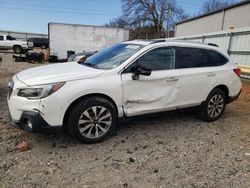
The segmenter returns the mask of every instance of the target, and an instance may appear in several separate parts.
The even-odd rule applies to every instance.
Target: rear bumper
[[[233,102],[238,99],[241,93],[241,89],[237,95],[232,97],[230,96],[229,95],[228,104]]]
[[[22,114],[21,119],[18,121],[13,120],[13,119],[9,113],[9,120],[11,125],[17,128],[31,132],[40,133],[52,133],[61,132],[62,130],[62,126],[50,126],[42,117],[38,112],[24,111]],[[32,128],[31,128],[27,125],[27,121],[30,121],[32,125]]]

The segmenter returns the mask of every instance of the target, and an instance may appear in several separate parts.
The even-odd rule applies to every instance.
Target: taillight
[[[238,77],[240,77],[241,73],[241,69],[240,68],[237,68],[233,69],[233,70]]]

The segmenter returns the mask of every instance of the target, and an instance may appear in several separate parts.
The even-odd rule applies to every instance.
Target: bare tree
[[[123,28],[129,28],[129,24],[127,19],[125,17],[121,16],[120,17],[112,19],[109,23],[108,23],[104,25],[108,27]]]
[[[205,13],[212,12],[230,5],[230,4],[234,3],[233,1],[229,2],[231,1],[219,0],[206,0],[203,5],[202,8],[202,12]]]
[[[182,18],[187,17],[184,13],[183,9],[179,8],[176,4],[176,0],[122,0],[123,5],[122,5],[124,17],[128,18],[128,22],[130,25],[130,27],[135,28],[149,26],[153,26],[156,34],[156,37],[162,37],[163,35],[163,30],[165,26],[167,31],[171,27],[173,27],[173,22]],[[169,25],[166,28],[165,25]]]

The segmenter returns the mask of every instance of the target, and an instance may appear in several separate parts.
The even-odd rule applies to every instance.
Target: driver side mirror
[[[134,80],[138,80],[139,79],[139,75],[150,76],[152,71],[151,69],[145,66],[139,65],[138,65],[134,68],[133,72],[134,72],[132,76],[133,81]]]

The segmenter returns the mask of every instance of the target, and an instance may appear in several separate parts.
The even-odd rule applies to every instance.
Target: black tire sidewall
[[[74,106],[71,111],[69,115],[68,122],[68,129],[71,135],[78,140],[84,143],[90,144],[99,142],[106,138],[116,127],[117,125],[117,119],[118,119],[116,110],[113,104],[105,99],[93,97],[94,98],[89,98],[81,101]],[[80,117],[84,111],[93,106],[102,106],[106,108],[110,111],[112,117],[112,121],[111,125],[109,129],[105,134],[98,138],[89,138],[85,137],[81,134],[79,130],[78,123]]]
[[[220,118],[222,115],[225,109],[226,105],[226,96],[223,90],[216,88],[212,90],[209,94],[205,102],[204,101],[201,107],[201,115],[202,119],[209,122],[214,121]],[[215,95],[218,94],[222,96],[224,101],[224,106],[221,112],[218,116],[214,117],[215,118],[211,117],[208,113],[208,104],[211,99],[214,95]]]
[[[20,46],[14,46],[13,51],[18,54],[22,53],[22,47]]]

